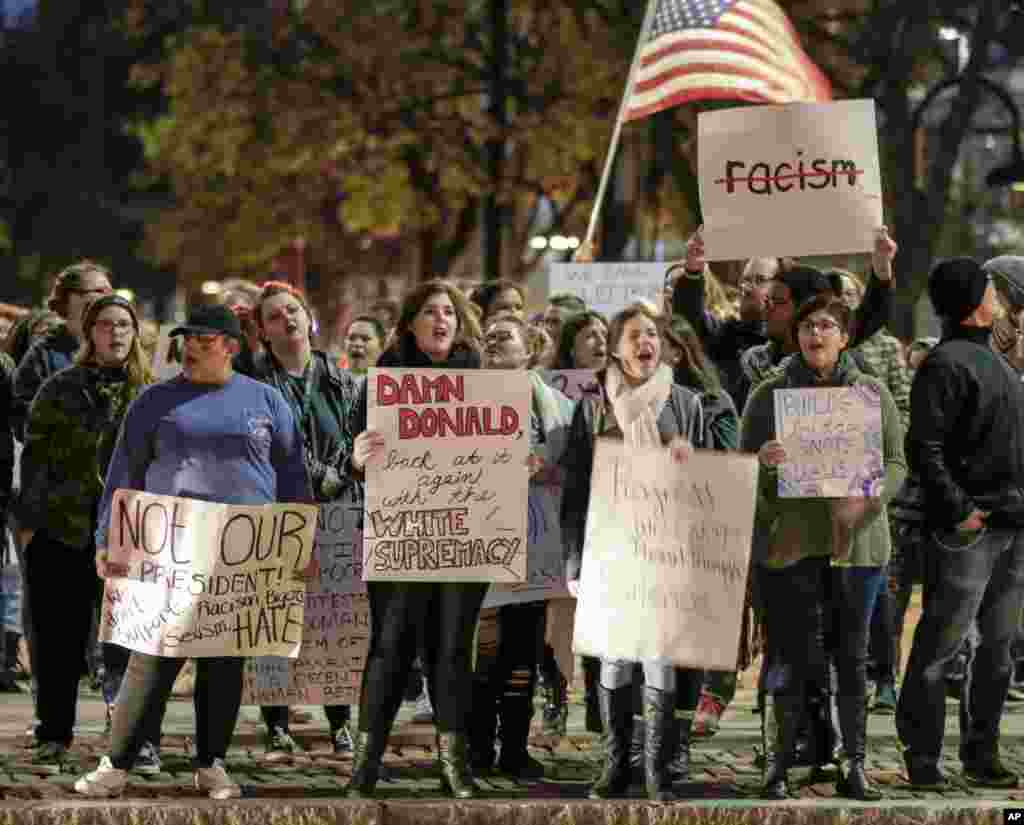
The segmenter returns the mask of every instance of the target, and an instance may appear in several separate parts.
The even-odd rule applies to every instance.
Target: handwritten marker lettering
[[[802,191],[809,189],[837,188],[844,179],[850,187],[857,186],[859,176],[864,175],[864,170],[857,167],[855,161],[843,159],[828,160],[824,158],[817,158],[806,164],[802,151],[798,151],[795,163],[783,162],[773,165],[766,162],[756,162],[749,166],[744,161],[729,160],[725,162],[725,176],[714,181],[718,185],[724,185],[728,194],[737,193],[740,184],[745,184],[745,190],[752,194],[772,194],[776,192],[789,192],[795,187]]]

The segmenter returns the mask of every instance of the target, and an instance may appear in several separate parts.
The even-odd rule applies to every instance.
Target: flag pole
[[[630,67],[624,94],[621,100],[597,193],[594,202],[586,235],[583,242],[585,246],[592,243],[614,160],[620,139],[623,115],[631,95],[639,62],[640,55],[645,44],[654,19],[654,13],[658,0],[648,0],[637,46]]]

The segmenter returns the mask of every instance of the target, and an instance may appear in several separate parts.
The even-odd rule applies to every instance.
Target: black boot
[[[583,663],[585,696],[585,728],[588,732],[603,733],[602,717],[600,708],[599,689],[600,660],[593,657],[583,657]]]
[[[469,769],[466,736],[458,732],[437,733],[438,760],[440,768],[442,789],[457,799],[470,799],[474,797],[477,789]]]
[[[588,794],[590,799],[604,799],[624,796],[628,790],[630,782],[629,756],[633,715],[632,687],[628,685],[612,690],[598,684],[597,693],[602,723],[605,730],[605,762],[602,772],[592,786]]]
[[[668,802],[677,798],[672,789],[672,780],[668,770],[668,765],[676,736],[675,714],[675,694],[649,687],[644,688],[644,714],[646,735],[645,744],[645,784],[648,797],[651,801]]]
[[[543,734],[551,736],[564,736],[567,731],[568,706],[567,701],[567,682],[556,670],[555,674],[550,674],[543,688],[545,700],[543,711]]]
[[[883,797],[869,782],[864,772],[864,764],[866,753],[866,735],[867,705],[866,696],[862,693],[859,695],[838,697],[838,706],[844,749],[848,760],[846,775],[841,770],[836,785],[836,792],[847,797],[863,801],[877,801]]]
[[[693,713],[687,712],[682,716],[678,711],[675,720],[675,732],[674,736],[675,750],[669,765],[668,770],[675,780],[681,782],[689,781],[690,750],[691,744],[691,733],[693,722]]]
[[[795,743],[803,716],[803,695],[779,697],[769,692],[765,696],[762,718],[762,740],[765,754],[764,779],[762,794],[764,798],[781,800],[788,798],[787,774],[794,752]]]
[[[381,762],[387,743],[387,734],[360,731],[356,734],[351,779],[345,789],[345,795],[354,798],[372,798],[379,775]]]
[[[501,773],[518,778],[538,779],[544,776],[544,765],[529,754],[528,745],[530,725],[533,714],[532,696],[515,693],[502,695],[499,705],[501,751],[498,761],[498,769]]]
[[[491,773],[494,767],[497,715],[497,701],[488,681],[480,680],[474,682],[472,709],[470,724],[470,748],[473,773],[478,776],[485,776]]]

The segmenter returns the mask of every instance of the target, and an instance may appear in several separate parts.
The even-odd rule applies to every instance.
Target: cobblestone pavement
[[[338,797],[348,779],[351,759],[333,757],[321,708],[302,708],[311,719],[292,723],[292,733],[306,753],[286,764],[269,765],[263,758],[263,728],[257,708],[244,707],[227,765],[233,777],[243,786],[245,797],[285,799]],[[79,705],[79,729],[64,773],[48,777],[33,775],[26,763],[27,730],[33,717],[29,695],[0,694],[0,799],[65,801],[76,797],[71,787],[78,774],[93,767],[106,749],[103,702],[97,694],[83,689]],[[759,717],[752,712],[754,691],[741,689],[715,737],[694,743],[690,783],[678,787],[691,800],[720,800],[727,805],[756,800],[762,771],[754,762],[759,738]],[[505,799],[571,800],[583,798],[600,756],[593,736],[585,732],[579,695],[573,697],[567,735],[556,741],[534,732],[531,751],[547,767],[544,780],[519,782],[499,776],[478,780],[484,798]],[[1017,801],[1024,805],[1024,789],[1005,791],[973,788],[962,781],[957,757],[956,702],[949,702],[945,769],[955,786],[944,794],[910,790],[905,779],[892,716],[870,716],[868,772],[890,801],[913,804],[970,806]],[[433,728],[406,722],[412,708],[407,704],[403,708],[386,761],[386,774],[378,787],[384,800],[440,798],[433,762]],[[133,776],[126,794],[127,798],[161,800],[201,799],[193,787],[189,755],[193,725],[191,700],[175,699],[168,708],[162,752],[163,772],[154,776]],[[1002,725],[1002,752],[1008,765],[1024,774],[1024,704],[1010,704]],[[793,771],[800,797],[806,802],[834,797],[834,773],[813,777],[808,768]]]

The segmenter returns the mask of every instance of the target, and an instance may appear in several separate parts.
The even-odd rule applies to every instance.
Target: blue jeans
[[[934,534],[922,553],[923,613],[916,630],[896,716],[898,734],[911,760],[936,763],[941,756],[945,716],[945,664],[956,655],[976,619],[981,638],[964,684],[961,702],[961,761],[971,762],[989,757],[997,753],[1000,721],[1012,671],[1010,647],[1016,635],[1024,593],[1024,530],[1005,528],[987,528],[969,533],[945,529]]]

